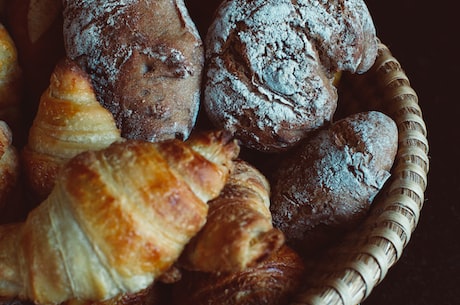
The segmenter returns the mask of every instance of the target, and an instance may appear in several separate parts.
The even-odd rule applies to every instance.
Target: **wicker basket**
[[[399,147],[394,166],[392,170],[392,176],[373,204],[373,208],[365,222],[338,245],[327,251],[308,278],[307,287],[291,304],[334,304],[353,305],[358,304],[368,296],[376,285],[382,281],[390,267],[398,261],[417,224],[424,201],[424,193],[427,183],[427,174],[429,169],[428,146],[426,135],[426,128],[418,102],[418,98],[401,66],[384,44],[380,43],[378,57],[372,69],[363,75],[355,76],[343,75],[341,83],[346,89],[341,92],[341,98],[346,99],[347,112],[354,112],[371,109],[383,111],[397,122],[399,133]]]

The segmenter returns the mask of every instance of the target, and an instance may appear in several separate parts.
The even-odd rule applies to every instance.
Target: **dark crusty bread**
[[[328,129],[322,129],[304,142],[287,158],[281,162],[273,175],[271,203],[271,210],[275,226],[285,233],[288,243],[299,249],[311,249],[323,244],[332,236],[356,225],[366,214],[370,207],[371,203],[390,175],[390,170],[395,158],[398,142],[398,134],[396,124],[391,118],[380,112],[371,111],[351,115],[335,123]]]
[[[204,106],[212,122],[217,126],[231,131],[247,146],[264,151],[282,151],[294,146],[310,132],[330,122],[336,109],[337,93],[333,83],[333,75],[338,70],[347,70],[353,72],[362,72],[367,70],[375,60],[377,49],[375,30],[369,13],[362,0],[338,1],[314,1],[308,0],[294,1],[282,0],[268,1],[225,0],[219,8],[206,37],[206,78],[204,96]]]
[[[88,0],[82,1],[64,0],[64,39],[66,55],[76,61],[91,75],[96,92],[103,105],[112,112],[124,137],[152,141],[157,141],[172,138],[184,139],[188,137],[195,123],[199,106],[203,61],[203,49],[202,42],[195,25],[192,21],[182,0],[162,0],[158,1],[146,0]]]

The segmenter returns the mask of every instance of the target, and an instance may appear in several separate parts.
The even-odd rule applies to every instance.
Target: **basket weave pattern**
[[[429,168],[427,131],[418,102],[418,98],[400,64],[392,55],[390,51],[384,44],[380,43],[378,57],[372,69],[363,75],[343,77],[343,86],[347,88],[349,96],[354,102],[348,107],[347,112],[355,112],[372,109],[382,111],[394,119],[398,127],[399,138],[398,151],[394,165],[391,171],[392,176],[375,200],[369,216],[361,226],[342,240],[340,244],[327,251],[308,278],[305,291],[297,296],[292,305],[336,304],[347,305],[357,305],[368,296],[376,285],[382,281],[390,267],[398,261],[417,224],[424,201],[424,194],[427,184],[427,175]]]

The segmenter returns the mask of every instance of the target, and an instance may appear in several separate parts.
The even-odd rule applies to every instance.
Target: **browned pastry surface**
[[[103,150],[83,152],[67,162],[62,169],[51,194],[29,214],[25,222],[0,226],[0,295],[11,298],[18,297],[42,304],[55,304],[76,298],[82,300],[106,300],[120,294],[135,293],[148,287],[174,264],[184,247],[205,223],[208,209],[206,202],[216,197],[224,186],[232,168],[232,160],[236,158],[239,150],[237,143],[219,132],[209,132],[190,142],[186,143],[176,139],[161,143],[154,143],[133,140],[115,143]],[[203,152],[207,146],[212,153],[203,156],[194,149],[195,144]]]
[[[201,39],[182,0],[167,1],[135,0],[97,0],[77,1],[69,0],[64,2],[64,38],[66,53],[70,58],[75,60],[91,75],[97,95],[104,106],[112,112],[123,137],[153,141],[175,138],[187,139],[195,123],[199,105],[203,60],[203,49]]]
[[[190,241],[181,257],[181,266],[191,270],[209,272],[217,272],[240,271],[265,259],[284,244],[284,236],[280,230],[273,228],[271,214],[269,209],[270,203],[269,198],[270,188],[267,180],[258,170],[248,163],[242,160],[236,160],[234,169],[225,186],[218,197],[208,203],[209,210],[206,224],[194,238]]]
[[[7,204],[14,205],[18,205],[18,202],[9,202],[15,197],[12,197],[17,189],[17,184],[19,183],[20,165],[18,153],[16,149],[12,144],[12,133],[8,125],[4,121],[0,121],[0,214],[4,214],[4,209]]]
[[[15,43],[10,34],[10,31],[5,28],[3,24],[0,23],[0,120],[5,121],[14,134],[13,141],[14,139],[15,144],[21,144],[23,136],[27,128],[23,126],[24,122],[23,118],[24,114],[22,107],[24,93],[23,80],[24,72],[20,65],[18,57],[18,50]]]
[[[288,304],[290,298],[299,288],[302,283],[302,279],[304,271],[304,264],[301,258],[297,253],[287,246],[283,246],[281,249],[273,253],[270,257],[256,265],[238,272],[226,273],[213,273],[191,272],[185,273],[182,281],[179,281],[173,288],[173,305],[179,305],[193,304],[198,305],[277,305]]]
[[[41,97],[38,110],[30,129],[27,143],[22,152],[22,160],[27,186],[38,202],[44,200],[52,190],[57,175],[63,164],[76,155],[87,150],[96,150],[104,148],[116,141],[121,140],[120,132],[117,128],[111,113],[99,104],[88,76],[77,64],[68,59],[62,59],[56,66],[50,78],[49,86],[43,93]]]
[[[165,295],[163,292],[164,287],[154,284],[145,289],[135,293],[131,293],[121,294],[107,300],[101,301],[85,301],[77,299],[73,299],[63,303],[60,305],[167,305],[164,303]]]

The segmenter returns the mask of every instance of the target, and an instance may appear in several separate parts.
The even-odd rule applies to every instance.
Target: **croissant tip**
[[[79,66],[77,62],[66,57],[64,57],[57,62],[54,69],[50,79],[50,87],[54,91],[58,90],[59,91],[67,92],[71,87],[73,90],[86,91],[90,92],[94,95],[94,92],[90,78],[88,74]]]
[[[8,146],[12,144],[13,136],[11,129],[8,124],[8,123],[4,122],[6,121],[0,120],[0,142],[1,142],[3,146]]]
[[[260,241],[257,244],[259,249],[253,249],[255,253],[258,253],[258,256],[253,259],[252,265],[256,265],[264,261],[274,253],[278,251],[284,246],[285,242],[285,237],[283,233],[279,230],[274,228],[274,229],[267,231],[256,238]]]

